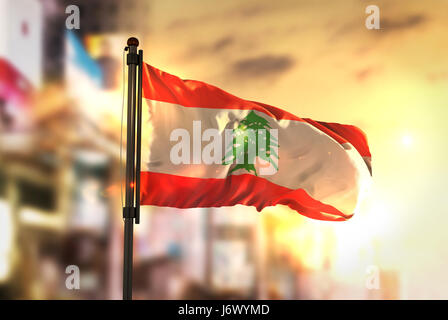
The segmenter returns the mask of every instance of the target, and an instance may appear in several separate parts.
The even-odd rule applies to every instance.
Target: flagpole
[[[136,139],[137,143],[136,150],[136,189],[135,187],[136,194],[135,196],[136,202],[135,224],[140,224],[140,181],[141,159],[141,137],[142,115],[142,84],[143,62],[143,50],[139,50],[138,56],[139,56],[138,80],[137,103],[137,135]]]
[[[139,177],[140,171],[140,161],[137,159],[138,168],[136,168],[136,155],[135,150],[136,144],[136,123],[135,119],[136,115],[136,84],[137,66],[139,66],[138,100],[139,114],[136,122],[141,122],[141,58],[137,53],[137,48],[140,42],[135,38],[128,38],[126,50],[128,51],[127,57],[128,73],[128,94],[127,117],[127,138],[126,161],[126,172],[125,207],[123,208],[124,230],[124,248],[123,271],[123,300],[132,300],[132,280],[133,258],[133,238],[134,218],[138,224],[140,219],[136,219],[139,211],[139,198],[134,191],[140,187],[136,185],[136,175],[138,184],[140,181]],[[140,131],[137,131],[137,143],[140,144]],[[139,158],[140,146],[137,147],[137,158]],[[141,124],[137,123],[137,128],[141,131]]]

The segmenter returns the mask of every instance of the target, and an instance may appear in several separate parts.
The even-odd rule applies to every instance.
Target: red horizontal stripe
[[[341,136],[326,127],[324,122],[319,122],[308,118],[304,118],[305,121],[313,126],[326,134],[331,137],[339,143],[342,144],[347,143],[347,140],[345,139]]]
[[[362,130],[355,126],[351,125],[347,125],[336,123],[334,123],[318,122],[325,127],[330,131],[338,135],[347,141],[355,147],[362,157],[371,157],[371,154],[369,148],[366,134]]]
[[[257,102],[245,100],[237,97],[221,89],[209,84],[200,81],[192,80],[183,80],[178,77],[165,72],[144,63],[142,88],[143,92],[143,98],[176,104],[186,107],[222,109],[256,110],[278,120],[284,119],[288,120],[303,121],[302,119],[292,114],[278,108]]]
[[[232,175],[225,179],[205,179],[150,172],[141,172],[141,205],[150,205],[181,208],[214,207],[231,206],[238,204],[255,207],[259,211],[268,206],[273,206],[279,204],[285,205],[305,216],[318,220],[341,221],[349,219],[352,215],[346,215],[335,208],[314,199],[303,189],[294,190],[277,185],[267,180],[250,174]]]
[[[328,135],[334,139],[340,144],[349,143],[354,146],[362,157],[369,157],[371,156],[367,141],[366,135],[363,131],[356,127],[351,125],[345,125],[337,123],[330,123],[311,120],[313,119],[304,118],[304,120]]]

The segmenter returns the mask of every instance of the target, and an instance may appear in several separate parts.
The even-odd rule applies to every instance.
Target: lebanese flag
[[[238,204],[255,207],[259,211],[268,206],[285,205],[305,216],[321,220],[343,221],[352,217],[370,180],[370,163],[371,157],[365,134],[355,126],[321,122],[296,116],[278,108],[257,102],[244,100],[206,83],[193,80],[183,80],[144,63],[142,85],[143,97],[141,192],[141,205],[149,205],[184,208],[232,206]],[[252,128],[255,134],[247,134],[247,140],[237,140],[236,136]],[[248,152],[251,144],[261,148],[255,154]]]

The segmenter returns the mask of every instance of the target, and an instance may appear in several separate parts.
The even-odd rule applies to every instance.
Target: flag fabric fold
[[[214,86],[196,80],[183,80],[144,63],[142,85],[143,99],[141,194],[141,205],[150,205],[183,208],[232,206],[238,204],[255,207],[259,211],[268,206],[285,205],[301,214],[314,219],[339,221],[349,219],[356,211],[357,206],[370,180],[371,166],[371,156],[365,134],[355,126],[322,122],[296,116],[281,109],[258,102],[241,99]]]

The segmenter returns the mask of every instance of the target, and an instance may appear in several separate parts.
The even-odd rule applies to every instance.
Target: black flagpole
[[[136,194],[135,198],[136,200],[136,208],[135,223],[138,224],[140,223],[140,180],[141,158],[141,136],[142,114],[142,82],[143,60],[143,50],[139,50],[138,86],[137,97],[137,135],[136,139],[137,143],[136,150]]]
[[[140,162],[141,120],[141,95],[142,61],[142,49],[137,55],[137,48],[140,42],[135,38],[128,38],[127,45],[128,85],[127,125],[126,173],[125,206],[123,209],[124,229],[124,249],[123,272],[123,300],[132,300],[132,280],[133,258],[133,236],[134,218],[139,224],[139,211],[140,199],[139,195],[140,185]],[[136,101],[136,79],[138,65],[138,96]],[[136,150],[136,112],[137,110],[137,153]],[[138,109],[136,110],[136,102]]]

